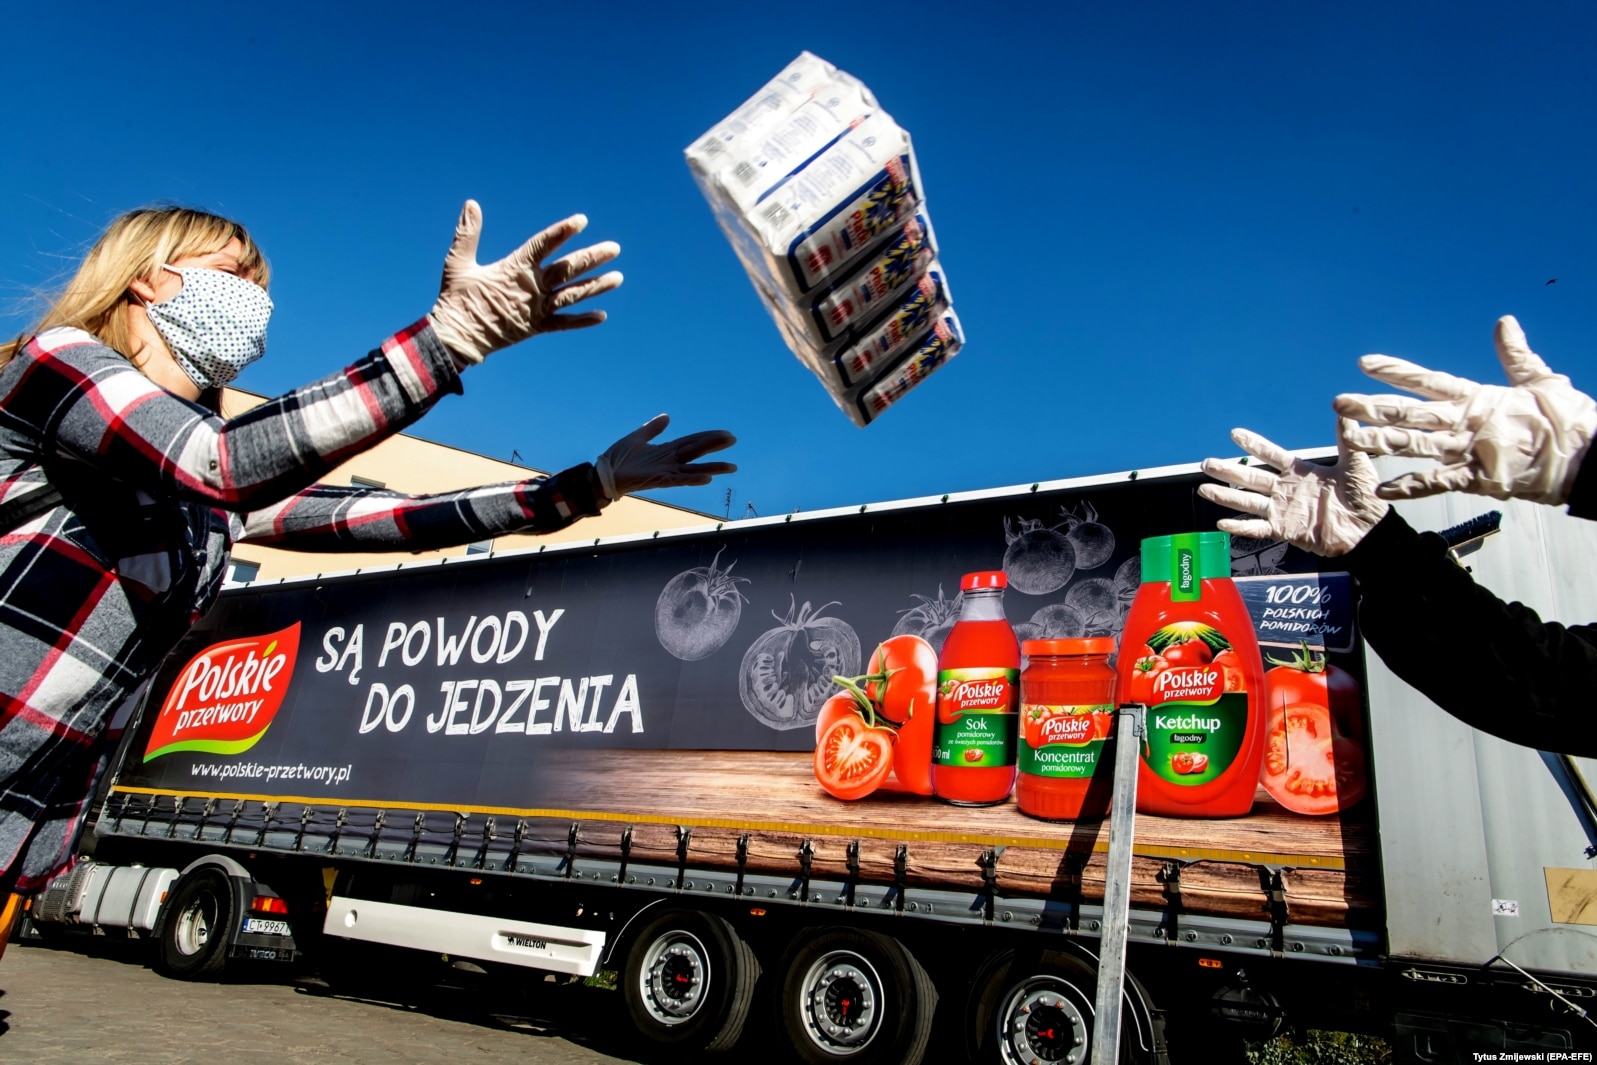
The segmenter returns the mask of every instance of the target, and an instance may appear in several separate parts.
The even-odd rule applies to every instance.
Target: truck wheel
[[[779,1011],[789,1044],[806,1065],[835,1065],[844,1058],[853,1065],[918,1065],[927,1050],[937,998],[936,988],[923,968],[896,938],[843,927],[803,935],[790,950],[785,964]]]
[[[217,868],[201,868],[186,876],[177,884],[165,906],[156,953],[156,969],[164,975],[182,980],[216,980],[226,966],[229,935],[236,918],[232,887],[226,874]]]
[[[989,962],[985,979],[978,983],[971,1027],[980,1061],[994,1065],[1031,1065],[1036,1061],[1058,1062],[1062,1065],[1084,1065],[1091,1059],[1097,970],[1082,959],[1060,952],[1020,955],[1008,951]],[[1162,1025],[1157,1029],[1146,990],[1127,972],[1123,1003],[1119,1060],[1123,1063],[1153,1062],[1163,1045]]]
[[[752,1003],[759,967],[752,951],[727,921],[713,915],[689,911],[662,914],[641,931],[628,953],[623,988],[628,1012],[638,1033],[654,1044],[675,1049],[713,1054],[731,1049],[741,1034]]]

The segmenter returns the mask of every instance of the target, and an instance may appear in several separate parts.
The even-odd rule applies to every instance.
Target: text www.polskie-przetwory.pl
[[[303,780],[336,786],[346,783],[352,774],[352,763],[341,766],[308,766],[302,763],[269,765],[250,762],[224,764],[191,763],[191,776],[208,778],[254,780],[268,782],[295,780]]]

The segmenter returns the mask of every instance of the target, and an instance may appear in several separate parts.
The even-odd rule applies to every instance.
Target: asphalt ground
[[[294,982],[296,974],[274,967],[230,973],[222,983],[178,982],[152,972],[139,942],[74,938],[63,946],[13,941],[0,961],[0,1061],[47,1065],[176,1065],[401,1065],[587,1065],[611,1062],[647,1062],[652,1059],[630,1045],[618,993],[582,985],[548,986],[507,994],[480,987],[431,985],[431,973],[392,974],[407,992],[380,987],[344,994]]]
[[[13,939],[0,959],[0,1065],[347,1065],[595,1065],[601,1063],[680,1065],[686,1059],[641,1045],[632,1030],[620,991],[562,977],[512,979],[445,966],[437,956],[362,945],[356,953],[338,956],[331,986],[308,966],[232,961],[221,982],[180,981],[161,976],[149,968],[150,942],[73,933],[49,940]],[[738,1046],[718,1061],[776,1065],[793,1060],[764,1000],[757,1002]],[[966,1065],[959,1038],[940,1021],[924,1065]],[[1312,1059],[1339,1062],[1355,1060],[1334,1054]]]

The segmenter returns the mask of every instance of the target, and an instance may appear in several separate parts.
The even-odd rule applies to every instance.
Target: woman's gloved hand
[[[1205,499],[1256,517],[1221,519],[1218,528],[1238,536],[1286,541],[1320,556],[1339,556],[1351,551],[1389,510],[1389,504],[1377,497],[1378,477],[1369,456],[1351,449],[1346,435],[1354,426],[1350,419],[1338,419],[1338,461],[1329,467],[1297,459],[1270,441],[1244,429],[1233,429],[1232,440],[1251,456],[1281,472],[1209,458],[1202,463],[1202,472],[1232,486],[1201,484],[1197,490]]]
[[[621,252],[618,243],[606,241],[575,251],[545,266],[541,261],[586,227],[586,216],[574,215],[538,233],[509,256],[485,266],[475,261],[483,219],[480,207],[473,199],[464,204],[444,266],[440,294],[429,318],[440,340],[463,363],[479,363],[488,355],[539,333],[593,326],[605,320],[605,312],[557,313],[579,302],[617,288],[624,277],[614,270],[593,278],[573,280],[614,258]]]
[[[630,493],[653,488],[708,484],[713,476],[737,471],[736,465],[724,462],[694,463],[701,456],[736,444],[736,436],[725,430],[703,431],[657,444],[649,442],[666,428],[670,421],[669,415],[660,414],[610,447],[594,464],[606,496],[612,501]]]
[[[1597,402],[1572,386],[1566,375],[1555,374],[1530,347],[1516,319],[1507,315],[1498,321],[1494,341],[1510,385],[1483,385],[1384,355],[1364,355],[1360,368],[1373,378],[1421,396],[1343,394],[1333,402],[1337,413],[1369,423],[1350,432],[1351,446],[1368,453],[1438,459],[1442,467],[1404,475],[1379,486],[1381,498],[1402,499],[1459,490],[1501,499],[1520,498],[1548,504],[1566,503],[1580,463],[1597,428]]]

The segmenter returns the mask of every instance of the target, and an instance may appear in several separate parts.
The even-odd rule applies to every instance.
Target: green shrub
[[[1380,1038],[1352,1033],[1312,1030],[1285,1033],[1272,1040],[1248,1044],[1247,1057],[1251,1065],[1388,1065],[1393,1060],[1390,1046]]]
[[[602,970],[593,976],[587,977],[582,980],[583,986],[605,990],[616,990],[618,986],[618,973],[613,970]]]

